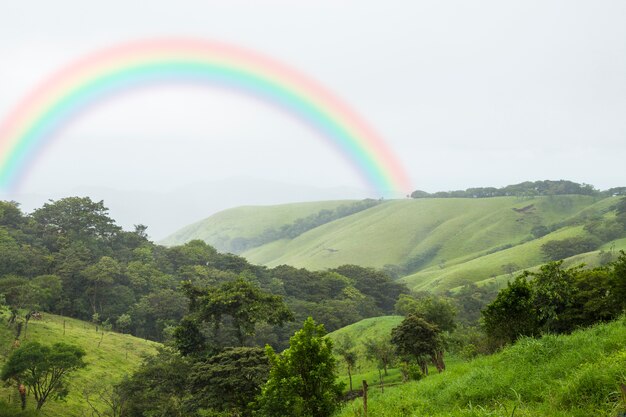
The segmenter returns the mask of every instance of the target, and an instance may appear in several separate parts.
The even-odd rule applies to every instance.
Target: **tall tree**
[[[240,346],[244,346],[247,338],[254,335],[256,323],[267,323],[273,325],[282,325],[286,322],[293,320],[293,316],[281,297],[263,291],[256,285],[240,277],[233,281],[227,282],[217,287],[212,287],[206,290],[195,288],[189,283],[185,283],[185,290],[190,300],[190,311],[201,321],[211,324],[216,332],[223,323],[223,318],[228,317],[235,332],[236,338]]]
[[[86,268],[83,272],[84,277],[91,283],[90,294],[91,304],[93,313],[102,312],[102,306],[100,300],[103,291],[118,280],[122,272],[120,264],[114,259],[105,255],[96,263]]]
[[[62,398],[68,394],[66,382],[68,375],[74,371],[86,366],[83,358],[86,353],[82,348],[64,343],[57,343],[51,346],[43,345],[37,342],[32,342],[12,352],[3,367],[1,376],[2,380],[13,380],[18,384],[25,384],[33,394],[37,403],[35,409],[39,410],[51,396]]]
[[[518,276],[503,289],[498,294],[495,300],[486,306],[482,313],[483,323],[487,334],[492,341],[499,345],[513,342],[522,336],[530,336],[538,333],[540,324],[537,315],[534,304],[534,291],[527,279],[527,274]]]
[[[256,347],[238,347],[234,348],[228,348],[218,354],[194,363],[189,373],[189,386],[194,406],[213,409],[220,411],[228,411],[230,415],[245,416],[251,415],[251,409],[249,405],[261,392],[261,388],[267,380],[270,368],[268,358],[263,349]]]
[[[336,382],[336,363],[332,351],[332,342],[326,337],[326,332],[323,325],[317,325],[310,316],[304,323],[303,328],[295,333],[290,340],[290,347],[280,354],[276,354],[272,348],[267,345],[266,350],[271,366],[269,379],[263,388],[258,403],[262,415],[269,417],[298,416],[303,417],[330,417],[337,408],[343,385]]]
[[[428,375],[428,359],[434,358],[441,345],[440,331],[436,325],[429,323],[419,316],[411,314],[403,320],[400,325],[392,329],[391,336],[391,341],[396,347],[396,351],[399,356],[412,357],[418,362],[424,375]],[[443,370],[438,364],[437,368],[440,372]]]
[[[395,359],[395,350],[394,346],[391,342],[390,335],[384,338],[374,339],[366,339],[364,342],[366,359],[377,362],[378,368],[384,370],[384,375],[387,376],[389,366],[391,366]]]
[[[357,354],[355,350],[355,346],[353,341],[344,335],[343,337],[338,340],[336,345],[336,349],[337,354],[341,356],[344,361],[345,362],[349,378],[349,383],[350,391],[354,390],[353,389],[352,380],[352,372],[356,366],[357,358]]]

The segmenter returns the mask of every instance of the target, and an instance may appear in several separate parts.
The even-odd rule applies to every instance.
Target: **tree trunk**
[[[439,373],[443,372],[445,369],[445,363],[443,358],[444,356],[444,351],[440,350],[438,350],[433,353],[431,357],[433,364],[436,368]]]
[[[354,390],[353,389],[352,378],[351,373],[351,369],[352,368],[348,367],[349,381],[350,387],[350,391]]]
[[[424,376],[428,376],[428,365],[427,360],[423,359],[420,359],[419,362],[420,367]]]

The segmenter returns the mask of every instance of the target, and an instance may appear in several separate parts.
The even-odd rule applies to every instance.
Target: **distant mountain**
[[[386,269],[415,289],[442,291],[456,287],[466,282],[505,282],[515,271],[536,266],[547,260],[542,248],[545,243],[576,237],[589,240],[593,250],[585,249],[569,262],[585,261],[591,264],[601,262],[601,257],[626,247],[624,230],[611,231],[599,237],[592,234],[613,224],[616,197],[573,195],[555,195],[531,197],[458,198],[432,198],[386,201],[356,213],[330,221],[291,237],[285,237],[247,248],[240,253],[252,262],[269,266],[284,264],[313,269],[331,268],[344,264],[354,264]],[[267,207],[248,207],[226,210],[187,227],[164,240],[167,244],[179,244],[191,239],[201,239],[223,250],[232,242],[241,239],[250,242],[270,229],[280,230],[310,217],[317,210],[332,210],[354,202],[341,201]]]

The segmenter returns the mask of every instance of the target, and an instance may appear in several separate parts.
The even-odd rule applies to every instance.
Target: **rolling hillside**
[[[473,199],[463,198],[392,200],[321,225],[290,239],[279,239],[246,250],[242,253],[249,261],[271,267],[284,264],[313,269],[330,268],[345,264],[355,264],[380,268],[387,266],[396,270],[410,288],[442,291],[456,287],[467,281],[478,282],[502,281],[511,273],[503,268],[507,264],[516,269],[530,268],[546,261],[540,248],[547,241],[587,235],[582,226],[591,219],[610,215],[611,207],[618,201],[613,197],[606,198],[578,195],[560,195],[529,198],[503,197]],[[220,242],[253,237],[269,227],[276,228],[322,209],[336,207],[343,202],[326,202],[253,208],[249,207],[228,210],[181,230],[166,241],[179,243],[192,238],[200,238],[218,247],[223,246]],[[533,237],[532,230],[539,226],[549,227],[553,232],[539,238]],[[626,246],[626,242],[620,240],[612,247],[616,250]],[[593,263],[597,256],[592,253],[586,256],[585,261]]]
[[[328,210],[349,202],[350,201],[329,201],[298,203],[269,206],[245,206],[221,211],[208,218],[187,226],[164,239],[159,243],[169,246],[179,245],[194,239],[203,240],[221,251],[230,251],[232,240],[239,238],[250,238],[258,236],[264,231],[271,228],[277,228],[284,224],[290,223],[299,218],[303,218],[323,210]]]
[[[493,355],[481,357],[471,361],[450,363],[446,370],[440,374],[434,373],[422,380],[385,388],[384,394],[374,384],[370,383],[368,410],[370,415],[380,417],[415,416],[451,417],[464,416],[586,417],[590,416],[607,417],[617,416],[626,410],[626,399],[620,400],[620,384],[626,383],[624,371],[626,364],[626,317],[616,321],[577,331],[570,335],[548,335],[539,339],[525,338]],[[362,414],[362,399],[357,399],[337,413],[336,417],[350,417]]]
[[[83,417],[91,414],[83,396],[85,390],[91,391],[90,399],[96,406],[101,407],[103,403],[98,399],[97,390],[110,387],[122,379],[124,375],[130,374],[141,362],[143,355],[155,353],[158,343],[148,341],[128,335],[111,332],[97,333],[93,324],[77,320],[45,313],[42,320],[30,320],[26,332],[22,334],[22,342],[35,341],[46,344],[62,342],[81,346],[87,353],[84,359],[88,366],[71,375],[68,397],[65,402],[50,400],[42,407],[41,416]],[[5,316],[0,324],[0,368],[13,348],[13,330],[8,329]],[[8,387],[0,387],[0,395],[4,401],[10,399],[15,403],[20,403],[14,386]],[[26,403],[29,409],[34,408],[35,399],[30,395]]]

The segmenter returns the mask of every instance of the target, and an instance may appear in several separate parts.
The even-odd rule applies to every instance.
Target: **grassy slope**
[[[368,370],[374,365],[364,360],[365,354],[363,344],[367,339],[379,339],[390,334],[392,329],[400,324],[403,319],[403,316],[383,316],[381,317],[368,318],[344,327],[328,334],[328,336],[334,343],[343,338],[347,338],[354,342],[359,359],[363,368]]]
[[[277,242],[249,250],[243,254],[253,262],[275,266],[283,263],[316,269],[336,266],[347,263],[378,267],[388,264],[401,264],[409,258],[440,248],[437,254],[430,262],[435,265],[442,259],[450,261],[474,257],[504,245],[515,245],[529,236],[531,228],[540,224],[548,225],[575,215],[595,203],[595,199],[583,196],[561,196],[522,200],[512,197],[484,199],[444,199],[400,200],[390,202],[316,228],[294,239]],[[525,214],[516,213],[512,208],[520,208],[534,203],[536,208],[533,212]]]
[[[130,374],[140,363],[143,355],[155,353],[158,344],[131,336],[106,331],[99,348],[98,343],[101,337],[101,333],[96,333],[94,325],[77,320],[44,313],[43,321],[30,320],[25,336],[21,342],[36,341],[46,344],[62,342],[81,346],[87,353],[85,360],[89,366],[73,374],[66,402],[50,400],[42,408],[42,416],[78,417],[83,415],[81,411],[88,411],[84,402],[82,393],[83,389],[98,385],[108,387],[120,380],[126,374]],[[0,324],[0,367],[3,363],[12,349],[13,331],[7,328],[6,317]],[[1,386],[0,393],[3,399],[7,399],[11,396],[14,401],[18,401],[14,386],[9,388]],[[34,407],[35,399],[29,396],[28,407]],[[65,337],[63,333],[63,321],[66,326]]]
[[[530,268],[544,262],[540,248],[546,241],[584,234],[582,227],[564,228],[540,239],[533,240],[530,232],[535,225],[547,226],[590,213],[604,213],[616,200],[612,198],[601,199],[585,196],[551,196],[526,199],[507,197],[483,199],[439,199],[393,200],[313,229],[291,240],[279,240],[247,251],[242,254],[253,263],[275,266],[285,264],[314,269],[330,268],[349,263],[382,268],[385,264],[400,265],[426,254],[431,254],[417,272],[402,279],[410,287],[417,289],[444,290],[458,286],[465,281],[506,280],[502,266],[513,262],[521,269]],[[178,243],[191,238],[203,238],[218,247],[237,237],[254,237],[269,227],[277,227],[325,208],[330,208],[346,202],[322,202],[284,205],[258,208],[246,207],[221,212],[176,234]],[[513,211],[533,204],[534,208],[524,213]],[[588,254],[586,259],[593,262],[594,254]]]
[[[335,344],[341,339],[345,337],[354,342],[355,347],[358,357],[356,368],[353,375],[353,383],[355,388],[360,384],[362,380],[366,380],[372,383],[379,383],[379,374],[377,370],[377,364],[369,361],[365,359],[365,350],[363,344],[367,339],[380,339],[390,334],[392,329],[400,324],[403,319],[403,316],[385,316],[365,319],[332,332],[328,336]],[[401,375],[398,369],[388,369],[388,376],[384,378],[385,383],[398,383],[401,379]],[[341,381],[346,383],[346,389],[348,385],[347,369],[341,358],[337,356],[338,370]]]
[[[325,209],[330,210],[353,201],[343,200],[341,201],[327,201],[296,203],[271,206],[246,206],[225,210],[215,214],[205,219],[185,227],[164,239],[159,243],[169,246],[179,245],[194,239],[203,240],[220,250],[227,247],[229,241],[235,238],[250,238],[258,236],[266,229],[275,228],[291,223],[297,219],[309,216]]]
[[[566,336],[547,336],[540,339],[525,339],[499,353],[464,363],[450,364],[444,373],[432,375],[423,380],[389,388],[383,393],[373,387],[370,391],[368,405],[369,414],[378,417],[419,416],[448,417],[463,416],[570,417],[607,417],[617,415],[619,383],[626,383],[626,317],[615,322],[601,325]],[[362,401],[358,399],[344,407],[335,417],[349,417],[362,415]]]

